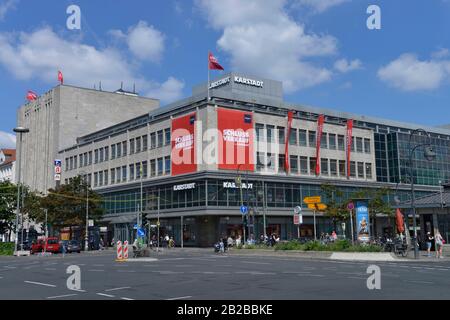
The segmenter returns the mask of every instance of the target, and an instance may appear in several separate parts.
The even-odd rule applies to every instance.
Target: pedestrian
[[[240,247],[241,245],[241,237],[239,234],[236,239],[236,247]]]
[[[169,240],[170,240],[168,235],[166,234],[164,238],[164,243],[167,248],[169,244]]]
[[[224,242],[223,238],[220,238],[219,242],[220,248],[220,252],[222,252],[223,254],[224,250]]]
[[[333,242],[337,240],[337,235],[335,231],[333,230],[332,232],[331,239]]]
[[[442,248],[444,241],[444,240],[441,235],[439,231],[437,231],[434,238],[435,238],[435,242],[436,258],[443,258],[442,253]]]
[[[230,235],[227,240],[227,246],[231,248],[233,246],[234,242],[232,237]]]
[[[434,238],[431,234],[430,232],[427,232],[426,238],[427,252],[427,256],[430,257],[431,257],[431,253],[432,241]]]

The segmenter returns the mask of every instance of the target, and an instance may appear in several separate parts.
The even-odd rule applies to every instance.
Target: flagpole
[[[209,91],[210,83],[210,73],[209,62],[210,64],[209,59],[209,51],[208,53],[208,76],[207,91],[207,103],[209,103],[210,97],[210,89]]]

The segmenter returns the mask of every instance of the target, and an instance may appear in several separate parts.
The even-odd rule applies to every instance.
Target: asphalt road
[[[225,300],[248,299],[266,300],[285,299],[291,300],[324,299],[450,299],[450,261],[425,262],[350,262],[290,257],[249,256],[241,255],[215,254],[210,250],[184,250],[178,249],[155,253],[152,259],[123,262],[116,262],[113,250],[95,253],[60,255],[45,257],[36,256],[26,257],[0,257],[0,299],[27,299],[60,300],[80,299],[84,300],[103,299],[133,300],[137,299],[178,300]],[[65,270],[72,265],[80,266],[81,272],[81,291],[68,290],[66,283],[69,276]],[[381,269],[381,290],[368,290],[367,285],[367,267],[374,264]]]

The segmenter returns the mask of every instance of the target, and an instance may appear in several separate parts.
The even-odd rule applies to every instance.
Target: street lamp
[[[415,193],[414,187],[413,166],[413,162],[416,148],[417,149],[420,147],[424,147],[424,156],[428,161],[432,161],[436,156],[436,154],[433,149],[431,145],[431,138],[428,132],[424,130],[419,128],[419,129],[414,130],[410,133],[409,144],[410,151],[409,156],[410,173],[411,187],[411,192],[412,196],[411,201],[411,206],[413,213],[413,221],[414,239],[413,243],[414,247],[414,256],[416,260],[418,257],[417,229],[416,222]],[[411,142],[413,135],[419,132],[424,133],[428,139],[428,143],[422,143],[415,145],[411,150]]]
[[[88,230],[89,212],[89,201],[88,197],[89,193],[89,187],[87,179],[87,174],[84,172],[80,172],[80,174],[83,174],[85,178],[84,178],[86,186],[86,218],[85,243],[85,251],[87,251],[89,250],[88,239]]]
[[[18,220],[20,209],[20,194],[21,188],[20,190],[21,174],[21,166],[22,136],[24,133],[28,133],[30,130],[27,128],[21,127],[17,127],[13,129],[14,132],[19,134],[19,139],[20,143],[18,157],[17,156],[18,169],[17,190],[17,195],[16,216],[16,224],[15,222],[16,228],[15,249],[15,250],[17,254],[18,238],[18,228],[19,220]],[[21,225],[22,229],[21,250],[23,250],[23,217],[21,216],[22,223]]]

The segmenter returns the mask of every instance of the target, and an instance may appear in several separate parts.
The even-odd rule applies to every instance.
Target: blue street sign
[[[135,224],[133,227],[133,229],[138,229],[139,228],[138,224]]]
[[[138,236],[139,237],[144,237],[145,235],[145,230],[141,228],[140,229],[139,228],[137,232]]]
[[[241,206],[240,209],[240,211],[243,215],[247,214],[248,210],[249,209],[245,206]]]

